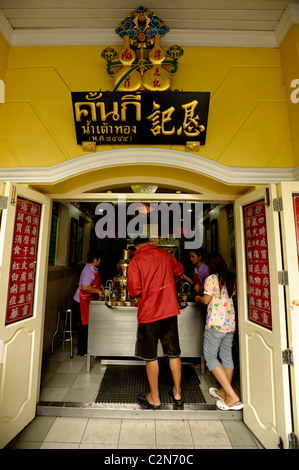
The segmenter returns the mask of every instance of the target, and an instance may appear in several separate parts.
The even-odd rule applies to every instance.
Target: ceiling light
[[[158,186],[152,185],[131,185],[131,188],[134,193],[155,193],[158,188]]]

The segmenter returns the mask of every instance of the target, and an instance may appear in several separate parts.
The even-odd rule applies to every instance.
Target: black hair
[[[201,247],[197,249],[190,249],[189,251],[189,255],[192,251],[193,252],[198,256],[201,256],[202,257],[202,261],[205,255],[205,251],[203,247]]]
[[[87,262],[92,263],[94,258],[98,260],[100,258],[102,258],[102,254],[101,250],[97,249],[92,249],[88,252],[87,257]]]
[[[229,297],[231,297],[233,293],[235,284],[234,280],[234,276],[229,270],[225,261],[223,257],[220,253],[214,252],[215,253],[208,254],[206,258],[206,263],[209,269],[210,275],[214,274],[218,275],[219,285],[221,289],[225,286]]]
[[[148,237],[144,237],[138,236],[134,239],[134,244],[135,246],[139,244],[148,243],[150,242],[150,239]]]

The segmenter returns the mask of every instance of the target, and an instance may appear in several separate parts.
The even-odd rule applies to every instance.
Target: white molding
[[[289,4],[286,9],[281,18],[275,31],[275,35],[278,47],[281,43],[284,39],[293,24],[299,24],[299,4]]]
[[[195,30],[191,29],[185,30],[171,29],[167,35],[163,38],[163,42],[166,46],[176,44],[183,46],[206,47],[258,47],[275,48],[279,46],[293,24],[299,24],[299,7],[298,3],[291,3],[287,7],[281,18],[275,31],[252,31],[220,30]],[[0,31],[8,42],[10,46],[89,46],[122,45],[122,41],[112,28],[90,29],[53,29],[49,30],[45,29],[37,30],[13,30],[0,8]]]
[[[101,151],[80,156],[59,164],[50,167],[46,166],[26,167],[4,167],[0,168],[0,180],[28,184],[53,184],[85,172],[114,166],[138,165],[142,164],[161,165],[189,170],[212,178],[227,184],[235,184],[256,185],[273,183],[277,183],[283,181],[296,181],[295,175],[298,176],[299,172],[298,167],[292,168],[229,167],[205,157],[178,150],[144,147],[140,148],[136,147],[125,148]]]
[[[163,39],[163,45],[168,46],[178,44],[183,47],[193,46],[208,47],[265,47],[274,48],[278,46],[274,32],[268,31],[256,31],[204,30],[180,30],[172,29]],[[123,41],[118,36],[113,29],[92,29],[88,30],[72,29],[65,30],[61,29],[57,30],[38,30],[24,31],[18,30],[14,31],[10,44],[12,46],[87,46],[123,45]]]
[[[103,28],[99,29],[90,29],[86,30],[82,29],[71,29],[31,30],[27,31],[15,30],[10,45],[13,46],[87,46],[104,46],[108,45],[113,46],[121,45],[124,43],[115,32],[114,29]]]
[[[0,8],[0,31],[8,43],[11,45],[11,43],[13,35],[13,29],[10,25]]]
[[[299,181],[299,166],[295,166],[297,167],[294,167],[293,171],[294,177],[294,181]]]
[[[171,29],[167,35],[163,38],[163,42],[166,46],[176,44],[183,46],[204,47],[258,47],[275,48],[279,46],[293,24],[299,24],[299,7],[298,3],[291,3],[287,7],[281,18],[275,31],[261,31],[211,30],[205,29],[199,30],[189,29],[187,30]],[[13,30],[0,8],[0,31],[11,46],[89,46],[122,45],[122,41],[112,28],[76,29],[53,29],[49,30],[45,29],[37,30]]]
[[[215,47],[270,47],[268,48],[276,47],[276,41],[275,34],[270,31],[246,31],[224,30],[170,30],[163,40],[163,44],[168,45],[178,44],[182,46]]]

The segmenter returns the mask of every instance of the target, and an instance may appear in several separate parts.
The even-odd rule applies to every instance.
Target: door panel
[[[8,198],[8,208],[2,211],[2,216],[0,238],[0,290],[2,294],[0,306],[0,338],[3,348],[3,355],[0,367],[0,448],[4,447],[11,440],[35,417],[36,405],[39,395],[42,342],[46,279],[46,268],[48,252],[50,201],[46,196],[18,185],[7,183],[5,187],[5,194]],[[18,227],[25,230],[21,235],[23,244],[16,244],[15,230],[17,209],[20,198],[24,198],[29,204],[31,208],[40,207],[39,232],[34,234],[34,223],[28,213],[26,224]],[[23,251],[22,262],[15,261],[12,267],[14,246],[14,254]],[[34,254],[34,261],[29,255],[30,245]],[[28,311],[29,305],[31,310],[28,317]],[[17,281],[11,283],[12,277]]]
[[[237,269],[238,301],[238,317],[240,352],[240,364],[242,399],[244,404],[243,415],[244,421],[260,441],[267,448],[277,448],[282,440],[284,448],[288,446],[288,436],[292,429],[289,393],[289,374],[288,367],[282,364],[282,350],[286,348],[287,343],[283,285],[278,285],[278,271],[282,270],[279,221],[277,213],[273,211],[273,200],[276,196],[276,187],[272,185],[267,188],[262,188],[252,192],[238,199],[235,205],[236,231]],[[267,220],[259,225],[259,217],[248,219],[248,208],[255,210],[259,214],[261,208]],[[267,258],[267,263],[259,261]],[[261,233],[266,236],[260,237]]]
[[[284,268],[288,273],[288,283],[286,286],[286,302],[288,330],[288,344],[289,348],[292,352],[293,365],[290,366],[292,398],[293,420],[294,432],[299,440],[299,344],[299,250],[299,219],[298,215],[299,183],[283,183],[279,184],[279,195],[282,199],[282,209],[280,213],[281,221],[283,250],[284,256]],[[294,203],[296,199],[296,206]]]

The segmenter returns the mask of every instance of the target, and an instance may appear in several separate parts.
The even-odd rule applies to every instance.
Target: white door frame
[[[260,441],[267,448],[277,448],[282,444],[284,448],[288,447],[289,436],[292,432],[292,422],[289,380],[289,371],[287,366],[283,365],[282,352],[287,346],[286,324],[283,285],[278,285],[278,271],[282,270],[279,221],[278,213],[273,211],[273,201],[276,197],[276,185],[270,185],[249,193],[239,198],[235,203],[236,236],[238,287],[238,311],[239,337],[242,398],[244,404],[243,415],[244,421]],[[271,298],[272,330],[251,321],[249,317],[247,267],[245,247],[245,231],[243,207],[260,200],[265,200],[265,205]]]
[[[41,208],[34,288],[34,299],[32,316],[13,323],[5,324],[8,296],[3,294],[0,306],[0,338],[3,348],[3,356],[0,365],[0,449],[8,444],[28,423],[34,419],[36,412],[36,405],[39,399],[43,336],[45,299],[47,272],[50,208],[50,199],[42,194],[19,185],[15,185],[11,183],[6,183],[5,195],[8,199],[8,208],[3,210],[0,237],[0,292],[8,293],[10,277],[10,269],[14,230],[15,226],[16,202],[18,196],[40,204]]]
[[[282,239],[284,258],[284,269],[287,274],[287,281],[285,286],[286,296],[286,309],[288,329],[288,348],[291,353],[291,363],[290,368],[293,416],[294,436],[298,447],[299,431],[299,338],[299,267],[297,254],[296,235],[293,204],[293,194],[299,194],[299,182],[295,183],[289,183],[285,182],[278,185],[278,191],[282,232]]]

